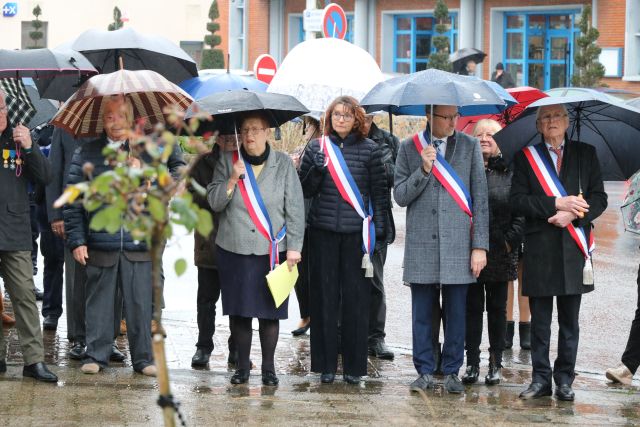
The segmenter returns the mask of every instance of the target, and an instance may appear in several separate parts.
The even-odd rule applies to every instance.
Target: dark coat
[[[385,243],[390,244],[395,240],[395,226],[392,209],[391,191],[394,185],[394,179],[395,163],[397,156],[399,143],[399,139],[389,132],[379,128],[372,122],[368,137],[378,144],[382,157],[382,162],[384,166],[387,182],[387,202],[388,208],[385,214]]]
[[[509,73],[505,71],[498,77],[496,77],[497,73],[494,70],[491,77],[491,81],[498,83],[501,86],[506,89],[516,87],[516,85],[512,77]]]
[[[512,176],[512,171],[508,170],[504,161],[501,157],[490,158],[485,169],[488,189],[489,211],[489,250],[487,254],[487,265],[481,272],[478,282],[484,283],[489,282],[505,282],[517,279],[518,250],[522,241],[525,219],[521,216],[512,215],[509,199]],[[512,251],[507,251],[507,242]]]
[[[28,189],[30,181],[37,185],[44,185],[49,181],[51,173],[49,163],[37,146],[33,145],[31,153],[27,153],[22,149],[23,168],[21,176],[17,177],[15,169],[0,167],[0,251],[32,251],[32,246],[30,211]],[[0,134],[0,150],[15,150],[15,144],[10,136],[11,129],[7,128],[4,133]]]
[[[309,226],[328,231],[340,233],[358,233],[362,231],[362,220],[355,210],[341,196],[327,168],[318,169],[314,164],[314,158],[320,149],[320,144],[317,138],[308,145],[303,157],[299,173],[305,198],[313,198],[307,222]],[[376,233],[376,240],[380,242],[384,241],[384,213],[388,210],[387,198],[388,190],[384,166],[382,162],[381,152],[377,144],[366,138],[362,139],[353,133],[343,140],[338,135],[332,135],[332,140],[341,150],[348,168],[361,194],[366,208],[371,198],[374,212],[374,221]]]
[[[523,152],[518,152],[515,157],[510,200],[515,213],[526,217],[524,245],[523,295],[537,297],[575,295],[590,292],[595,287],[583,285],[583,275],[584,257],[574,240],[570,237],[569,232],[548,223],[548,219],[556,213],[554,197],[546,196]],[[579,191],[578,167],[585,198],[590,207],[584,218],[574,221],[574,225],[583,227],[588,241],[591,232],[592,222],[607,208],[607,196],[605,192],[595,148],[587,144],[570,141],[565,146],[560,176],[560,180],[569,195],[577,195]],[[544,147],[544,152],[548,161],[553,164],[545,144],[540,142]]]

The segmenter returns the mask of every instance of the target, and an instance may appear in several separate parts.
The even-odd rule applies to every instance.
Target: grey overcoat
[[[457,173],[471,194],[473,215],[473,227],[469,218],[455,202],[451,196],[432,174],[426,176],[422,170],[422,159],[411,137],[401,143],[396,163],[395,172],[394,198],[399,205],[407,207],[403,281],[407,283],[434,284],[463,284],[477,282],[470,269],[470,257],[472,249],[489,249],[488,210],[488,192],[480,144],[476,139],[456,131],[454,135],[447,140],[445,158]]]

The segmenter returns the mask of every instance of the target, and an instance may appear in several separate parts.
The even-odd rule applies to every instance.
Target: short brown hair
[[[246,120],[251,119],[257,119],[261,120],[266,128],[270,128],[272,127],[265,113],[258,111],[253,111],[242,115],[241,119],[237,122],[237,126],[238,132]]]
[[[356,99],[350,96],[341,96],[337,98],[330,104],[325,113],[325,135],[329,135],[334,132],[332,124],[332,114],[337,105],[344,104],[345,109],[354,114],[355,119],[352,130],[357,133],[360,138],[365,138],[367,135],[365,131],[365,112]]]

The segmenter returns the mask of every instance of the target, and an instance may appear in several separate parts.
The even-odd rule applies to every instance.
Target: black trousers
[[[335,373],[337,369],[338,341],[338,323],[341,325],[341,345],[344,375],[363,376],[367,374],[367,346],[371,285],[371,279],[364,277],[364,271],[361,267],[363,254],[362,250],[361,233],[336,233],[312,228],[308,228],[311,258],[310,263],[312,282],[310,287],[312,303],[310,307],[311,321],[311,371],[323,373]]]
[[[220,281],[217,269],[198,267],[197,313],[198,335],[198,339],[196,347],[200,348],[209,353],[213,351],[214,346],[213,341],[213,337],[215,330],[216,304],[220,296]]]
[[[302,259],[298,266],[299,277],[298,278],[295,285],[295,291],[298,302],[300,314],[300,318],[303,319],[310,316],[309,309],[309,305],[310,291],[309,287],[310,279],[310,272],[309,265],[310,261],[309,256],[309,233],[307,232],[304,237],[302,250],[301,253]]]
[[[50,230],[42,230],[40,236],[40,249],[44,259],[44,274],[43,283],[44,293],[42,309],[42,316],[52,316],[59,318],[62,314],[63,310],[62,306],[63,286],[64,264],[64,258],[65,250],[63,240],[58,237]]]
[[[488,332],[490,345],[489,352],[493,355],[496,365],[501,366],[506,326],[506,307],[508,286],[508,282],[490,282],[482,283],[478,283],[469,285],[466,308],[466,331],[465,346],[468,366],[478,366],[480,362],[480,347],[483,329],[483,314],[486,306],[488,325]]]
[[[581,301],[581,295],[555,296],[557,309],[559,328],[557,357],[552,370],[549,359],[550,339],[554,297],[529,297],[531,313],[531,356],[533,372],[532,377],[532,382],[538,382],[550,386],[552,377],[557,385],[572,384],[575,376],[575,365],[579,340],[579,313]]]
[[[640,267],[639,269],[637,282],[638,288],[638,297],[637,308],[635,313],[635,317],[632,322],[631,328],[626,348],[621,359],[622,362],[634,375],[640,365]]]
[[[370,346],[385,339],[386,309],[386,299],[384,287],[384,266],[387,254],[387,245],[383,245],[380,249],[375,251],[371,259],[373,265],[374,273],[372,280],[369,325],[368,343]]]

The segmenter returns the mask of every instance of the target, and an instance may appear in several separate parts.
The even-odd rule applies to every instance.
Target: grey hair
[[[568,116],[568,111],[565,105],[563,104],[554,104],[550,105],[544,106],[538,108],[536,112],[536,122],[538,122],[540,117],[540,113],[543,107],[556,106],[557,106],[561,107],[564,113],[564,114]]]

